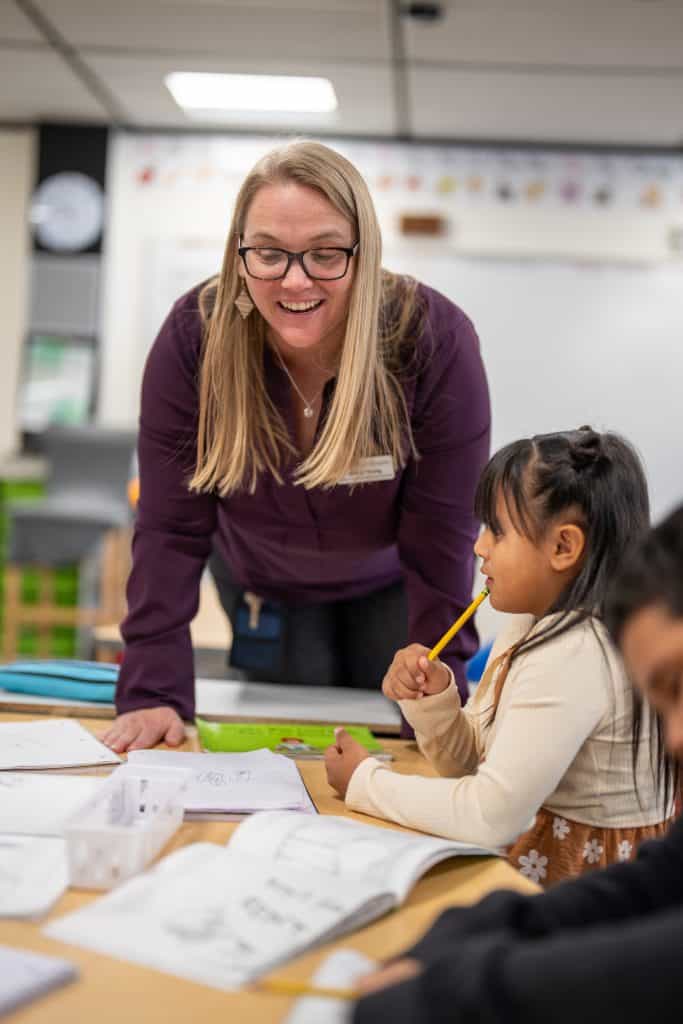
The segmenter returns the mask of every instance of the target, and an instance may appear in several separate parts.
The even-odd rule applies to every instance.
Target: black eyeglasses
[[[350,261],[358,249],[359,241],[351,247],[321,247],[298,252],[293,252],[279,248],[256,246],[240,246],[237,251],[243,262],[248,276],[262,280],[278,280],[285,277],[294,261],[298,262],[307,276],[314,280],[338,280],[346,275]]]

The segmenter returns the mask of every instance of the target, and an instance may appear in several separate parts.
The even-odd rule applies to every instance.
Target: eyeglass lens
[[[304,269],[311,278],[320,279],[332,279],[343,277],[348,267],[349,257],[343,250],[332,248],[321,248],[306,251],[302,257]],[[287,270],[289,254],[283,250],[258,247],[250,249],[246,252],[246,268],[249,273],[264,279],[276,279],[284,276]]]

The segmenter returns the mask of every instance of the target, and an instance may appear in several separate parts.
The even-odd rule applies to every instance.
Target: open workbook
[[[436,863],[457,855],[490,855],[492,851],[422,835],[411,834],[331,816],[314,817],[298,812],[266,811],[253,816],[238,827],[225,848],[208,843],[191,844],[169,855],[151,870],[131,880],[99,900],[46,926],[48,936],[149,966],[221,989],[234,989],[318,943],[328,941],[360,927],[402,903],[418,878]]]

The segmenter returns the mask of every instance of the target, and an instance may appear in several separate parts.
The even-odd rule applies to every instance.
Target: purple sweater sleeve
[[[432,646],[471,600],[474,565],[473,548],[479,525],[474,515],[474,495],[481,472],[489,456],[490,430],[490,406],[486,377],[475,328],[465,314],[432,290],[422,287],[429,304],[425,369],[419,377],[412,419],[414,436],[420,459],[409,464],[404,479],[398,537],[399,551],[409,599],[409,641]],[[477,633],[472,621],[460,631],[440,657],[452,668],[462,698],[467,699],[464,662],[477,650]]]
[[[196,459],[197,373],[200,332],[195,291],[178,302],[163,325],[148,358],[143,379],[138,453],[139,457],[140,493],[133,544],[133,565],[127,592],[129,612],[121,627],[126,646],[117,689],[116,706],[119,713],[146,707],[170,705],[185,719],[194,718],[194,669],[189,624],[197,611],[201,573],[209,553],[216,519],[215,497],[190,493],[186,487]]]

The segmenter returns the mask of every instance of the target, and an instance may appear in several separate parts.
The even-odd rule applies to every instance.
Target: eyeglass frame
[[[283,280],[288,274],[293,262],[298,262],[304,273],[310,280],[333,281],[343,279],[348,272],[350,261],[355,255],[360,243],[359,239],[352,247],[332,246],[318,246],[298,252],[294,252],[275,246],[239,246],[237,251],[242,261],[248,276],[256,280],[271,281]],[[330,249],[335,251],[342,252],[346,255],[346,265],[343,273],[335,277],[315,277],[309,273],[304,264],[304,257],[307,253],[322,249]],[[264,249],[282,253],[287,257],[287,264],[284,272],[276,277],[259,277],[249,271],[246,258],[249,251],[260,250]]]

